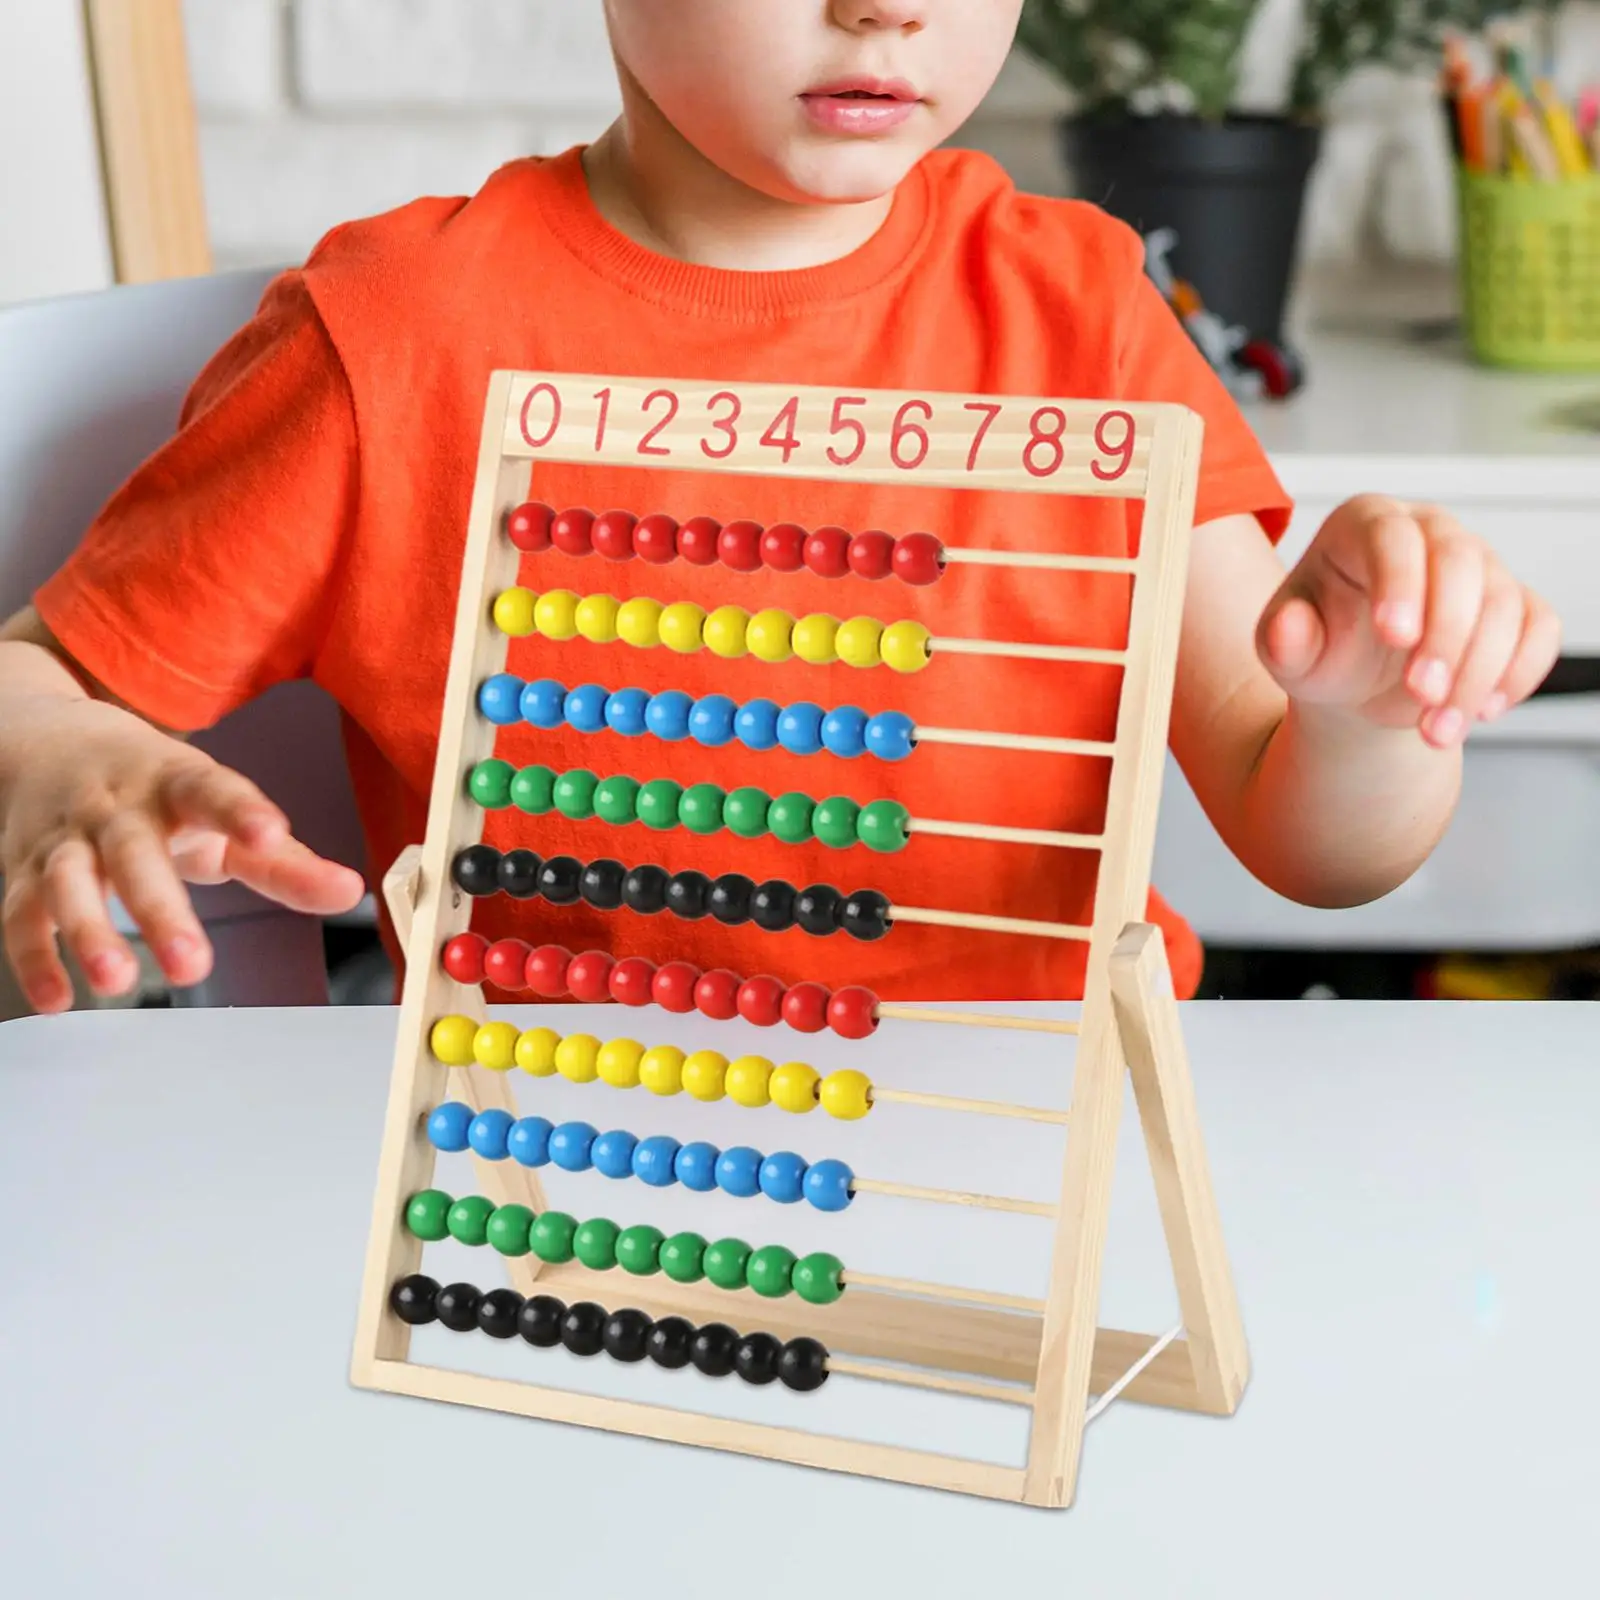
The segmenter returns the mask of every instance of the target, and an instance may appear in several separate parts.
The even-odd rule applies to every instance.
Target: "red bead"
[[[653,980],[656,969],[652,963],[641,957],[626,957],[616,963],[610,972],[609,987],[611,998],[619,1004],[640,1008],[651,1002]]]
[[[805,566],[804,549],[807,537],[806,531],[793,523],[780,523],[767,528],[761,538],[760,551],[764,565],[773,570],[783,572],[797,572]]]
[[[539,502],[529,502],[513,511],[508,519],[507,533],[511,543],[520,550],[531,553],[545,550],[551,544],[551,526],[554,515],[552,508]]]
[[[446,973],[457,982],[464,984],[477,984],[484,980],[485,972],[484,963],[488,942],[483,936],[468,932],[450,939],[443,947],[441,964]]]
[[[571,953],[563,947],[555,945],[544,945],[531,950],[525,964],[525,986],[536,994],[546,998],[561,998],[567,995],[567,970],[572,958]]]
[[[755,1025],[765,1027],[775,1026],[781,1019],[785,985],[777,978],[770,976],[759,976],[746,980],[738,991],[737,1003],[740,1016]]]
[[[610,998],[610,978],[615,964],[612,957],[603,951],[593,950],[579,954],[572,959],[566,970],[566,984],[573,998],[581,1002],[590,1003],[607,1002]]]
[[[510,991],[521,990],[525,985],[526,962],[531,950],[529,943],[519,939],[507,938],[495,942],[488,947],[483,956],[482,965],[485,979],[496,987]]]
[[[876,1016],[877,998],[871,991],[861,987],[846,987],[835,992],[828,1005],[827,1017],[828,1025],[840,1036],[852,1039],[866,1038],[874,1032],[877,1026]]]
[[[571,508],[554,516],[550,530],[551,543],[561,552],[573,556],[586,556],[592,553],[591,531],[595,519],[593,513],[583,508]]]
[[[757,571],[762,565],[761,539],[763,531],[760,525],[752,521],[740,519],[727,524],[722,528],[718,541],[718,556],[723,564],[733,570],[744,572]]]
[[[718,548],[721,526],[715,519],[703,516],[690,519],[679,528],[677,534],[677,554],[692,565],[707,566],[715,564],[719,558]]]
[[[902,536],[895,542],[892,561],[894,575],[909,585],[928,586],[938,581],[943,571],[943,546],[933,534],[917,532]]]
[[[633,531],[633,549],[641,559],[652,564],[669,564],[678,556],[678,526],[674,518],[662,513],[653,513],[641,519]]]
[[[695,986],[694,999],[696,1008],[704,1015],[715,1020],[730,1020],[738,1015],[737,999],[741,980],[738,975],[725,969],[714,969],[703,974]]]
[[[804,982],[790,987],[781,1002],[782,1019],[790,1027],[802,1033],[820,1033],[827,1025],[827,1015],[831,992],[819,983]]]
[[[632,559],[635,549],[636,518],[629,512],[622,510],[609,510],[594,519],[590,532],[590,542],[595,552],[612,561],[624,561]]]
[[[685,961],[673,961],[664,964],[655,971],[651,993],[654,1002],[669,1012],[685,1014],[695,1010],[695,990],[701,975],[700,970]]]
[[[848,553],[851,541],[849,535],[844,529],[836,527],[824,527],[811,532],[803,548],[805,566],[820,577],[834,578],[845,576],[849,571]]]
[[[875,581],[884,579],[891,575],[895,540],[888,534],[878,531],[869,531],[858,535],[851,539],[847,548],[847,561],[850,569],[856,576]]]

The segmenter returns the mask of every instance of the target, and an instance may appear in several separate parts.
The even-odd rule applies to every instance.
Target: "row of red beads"
[[[638,1008],[652,1003],[678,1015],[697,1011],[718,1021],[739,1018],[766,1028],[782,1022],[801,1033],[817,1033],[829,1028],[844,1038],[863,1039],[876,1029],[876,996],[863,986],[832,990],[812,982],[787,986],[773,976],[744,978],[724,969],[703,971],[682,960],[658,966],[639,956],[616,960],[602,951],[575,954],[557,945],[534,946],[510,937],[491,943],[481,935],[467,932],[448,940],[442,952],[442,967],[455,981],[465,984],[489,983],[508,992],[530,992],[549,999],[571,998],[588,1003],[614,1002]]]
[[[512,513],[506,526],[509,539],[519,549],[533,554],[551,548],[577,558],[597,553],[612,561],[639,559],[662,566],[680,558],[700,567],[719,563],[735,571],[750,572],[765,568],[781,572],[809,571],[826,579],[853,575],[875,581],[894,576],[911,585],[924,586],[937,582],[943,571],[943,546],[932,534],[917,532],[896,538],[879,530],[852,535],[842,528],[824,527],[810,532],[789,522],[767,527],[742,519],[723,524],[702,515],[681,524],[661,512],[637,518],[627,511],[609,510],[598,515],[580,507],[557,512],[543,503],[529,502]]]

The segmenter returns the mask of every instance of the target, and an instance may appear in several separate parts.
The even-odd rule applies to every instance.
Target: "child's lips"
[[[810,119],[821,128],[835,133],[874,134],[884,132],[905,122],[913,113],[921,100],[914,86],[904,81],[857,77],[828,83],[803,93],[801,99]]]

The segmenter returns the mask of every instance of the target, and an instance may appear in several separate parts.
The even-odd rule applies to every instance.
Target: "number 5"
[[[854,451],[847,455],[841,455],[831,445],[826,452],[828,459],[837,466],[847,466],[859,459],[866,447],[867,435],[863,424],[858,420],[843,417],[842,413],[845,406],[866,405],[866,397],[842,396],[836,398],[833,410],[833,418],[830,428],[830,437],[843,432],[853,432],[857,441]]]

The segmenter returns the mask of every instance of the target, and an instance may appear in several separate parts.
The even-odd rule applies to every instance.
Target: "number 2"
[[[642,408],[647,414],[655,401],[663,400],[667,402],[666,414],[643,434],[638,444],[637,453],[650,456],[670,456],[670,447],[654,445],[653,441],[676,417],[679,407],[678,397],[668,389],[655,390],[645,398]]]

